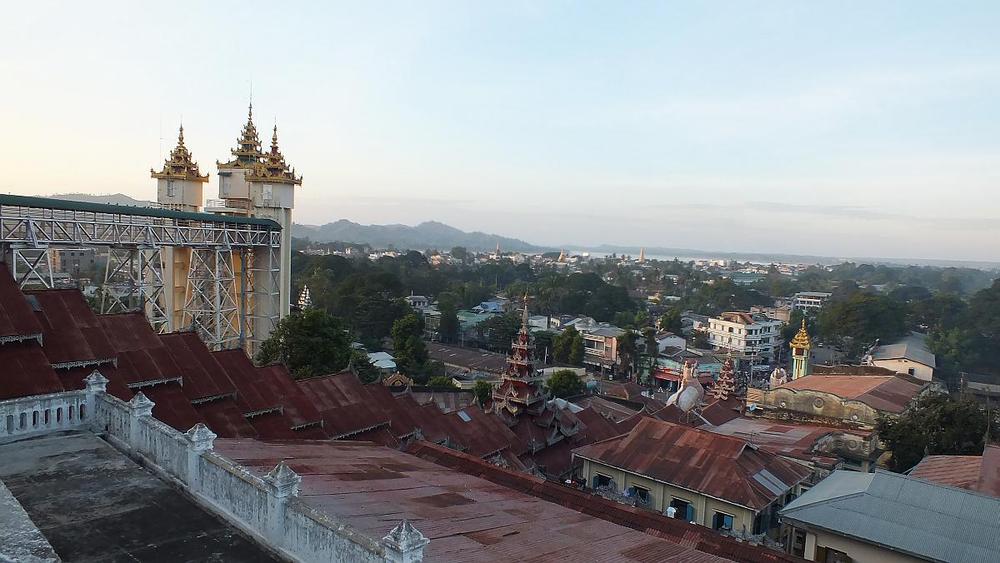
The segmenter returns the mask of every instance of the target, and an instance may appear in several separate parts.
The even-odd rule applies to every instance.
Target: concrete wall
[[[933,378],[934,369],[923,364],[906,359],[901,359],[875,360],[872,363],[876,366],[888,369],[898,373],[911,375],[924,381],[931,381]],[[910,372],[911,368],[913,371],[912,375]]]
[[[822,548],[830,548],[847,554],[851,559],[852,563],[912,563],[924,560],[841,536],[828,533],[824,531],[806,531],[806,550],[804,556],[808,561],[821,561]]]
[[[331,518],[314,510],[298,499],[300,477],[282,463],[262,478],[243,467],[212,451],[215,434],[200,423],[183,434],[150,416],[154,404],[140,392],[127,403],[105,393],[107,380],[95,372],[87,380],[87,390],[0,401],[0,443],[36,434],[71,429],[99,432],[115,447],[135,458],[159,476],[182,488],[207,509],[216,513],[260,542],[297,561],[397,563],[415,563],[421,560],[428,540],[405,521],[380,540],[370,538]]]

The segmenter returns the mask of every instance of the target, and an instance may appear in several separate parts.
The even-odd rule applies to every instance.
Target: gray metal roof
[[[872,352],[872,360],[887,360],[904,358],[931,367],[936,367],[936,357],[928,348],[926,342],[926,335],[920,334],[915,332],[892,344],[879,346]]]
[[[1000,561],[1000,499],[880,470],[872,474],[838,470],[784,508],[780,513],[784,521],[797,522],[929,560],[962,563],[984,563]]]

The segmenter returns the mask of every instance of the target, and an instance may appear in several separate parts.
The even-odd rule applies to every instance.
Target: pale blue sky
[[[244,117],[251,79],[258,127],[268,131],[276,117],[285,157],[305,176],[295,215],[299,222],[320,223],[344,218],[365,223],[438,221],[553,245],[606,243],[767,252],[1000,260],[1000,2],[536,2],[148,3],[53,3],[32,1],[8,5],[0,25],[0,159],[4,167],[0,191],[36,194],[82,190],[153,198],[148,171],[172,145],[182,115],[188,144],[213,179],[206,193],[216,195],[214,160],[227,158]]]

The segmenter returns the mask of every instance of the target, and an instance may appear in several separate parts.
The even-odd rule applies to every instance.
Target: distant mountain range
[[[144,207],[154,205],[153,201],[138,200],[124,194],[119,193],[106,195],[99,195],[80,193],[66,193],[64,194],[56,194],[48,196],[53,198],[74,201],[93,203],[119,205],[142,206]]]
[[[399,224],[383,225],[362,225],[345,219],[319,226],[293,224],[293,237],[307,238],[315,242],[344,242],[360,244],[367,244],[376,248],[384,248],[391,246],[401,249],[423,250],[428,249],[448,250],[457,246],[483,251],[495,249],[498,243],[502,251],[535,252],[543,251],[548,249],[518,239],[480,232],[466,232],[439,222],[429,221],[413,226]]]
[[[502,252],[535,252],[556,251],[560,248],[535,245],[519,239],[480,232],[468,232],[434,221],[423,222],[415,226],[398,224],[386,225],[362,225],[345,219],[320,226],[293,224],[293,236],[319,242],[342,242],[369,245],[376,248],[394,247],[400,249],[424,250],[428,249],[447,250],[459,245],[470,250],[486,251],[493,250],[499,242]],[[991,270],[1000,268],[996,262],[937,259],[916,259],[873,257],[838,257],[769,253],[730,252],[646,246],[645,255],[650,258],[689,260],[695,258],[731,259],[740,261],[833,264],[849,261],[874,264],[905,265],[920,265],[942,267],[967,267]],[[153,202],[135,199],[124,194],[96,195],[81,193],[55,194],[49,197],[86,202],[138,206],[150,206]],[[596,254],[612,254],[638,256],[641,247],[635,246],[603,245],[586,247],[565,245],[566,250]]]

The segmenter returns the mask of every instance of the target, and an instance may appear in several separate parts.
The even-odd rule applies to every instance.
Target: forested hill
[[[429,249],[447,250],[459,246],[472,250],[494,250],[498,243],[503,251],[533,252],[547,250],[518,239],[480,232],[465,232],[456,228],[434,221],[424,222],[414,226],[398,224],[388,225],[363,225],[346,220],[340,220],[320,226],[293,224],[293,237],[307,238],[315,242],[346,242],[358,244],[366,244],[378,248],[394,247],[400,249],[424,250]]]

